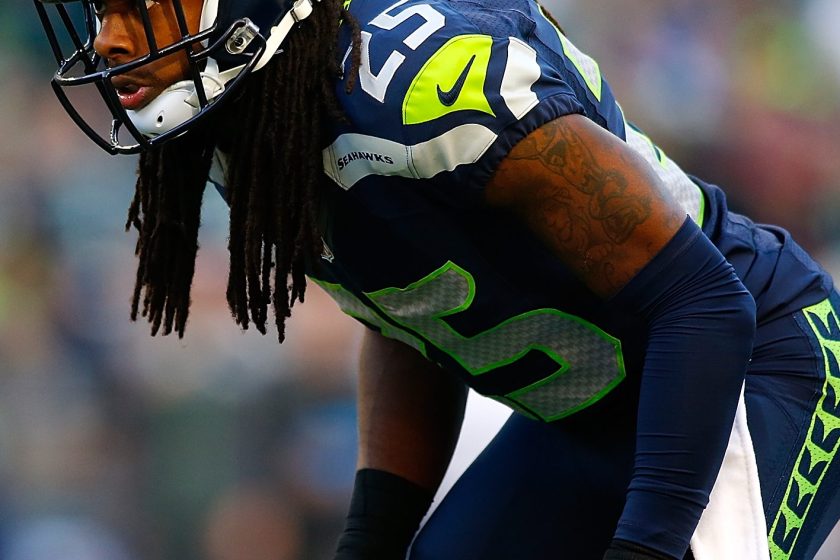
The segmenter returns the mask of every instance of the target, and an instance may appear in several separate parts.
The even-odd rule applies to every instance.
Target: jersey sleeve
[[[487,114],[478,125],[487,128],[485,145],[476,144],[473,148],[478,156],[474,164],[462,166],[453,170],[455,181],[480,190],[492,175],[498,165],[515,145],[526,136],[544,124],[564,115],[584,113],[584,109],[572,88],[557,69],[540,56],[530,44],[520,38],[512,36],[499,40],[495,50],[493,76],[501,78],[488,91],[490,106],[495,108],[494,115]]]
[[[325,172],[345,190],[385,178],[432,179],[456,189],[480,189],[512,147],[525,136],[546,122],[564,115],[585,111],[557,61],[541,54],[542,44],[533,33],[537,26],[533,14],[510,9],[493,11],[468,2],[409,2],[397,5],[372,18],[362,29],[362,61],[354,91],[348,95],[342,88],[338,92],[352,125],[344,128],[324,151]]]

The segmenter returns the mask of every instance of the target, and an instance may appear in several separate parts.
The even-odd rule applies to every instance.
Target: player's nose
[[[133,20],[137,19],[129,12],[111,12],[101,17],[101,26],[93,44],[95,51],[107,61],[109,66],[132,60],[138,57],[141,49],[140,42],[143,32],[142,23]]]

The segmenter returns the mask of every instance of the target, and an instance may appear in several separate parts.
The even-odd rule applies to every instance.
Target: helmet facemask
[[[248,17],[223,17],[232,12],[226,3],[260,4],[260,14],[270,13],[273,19],[283,11],[276,0],[204,0],[198,31],[190,32],[181,0],[170,0],[177,25],[176,40],[161,45],[156,38],[149,12],[150,1],[137,0],[135,4],[149,51],[132,60],[108,67],[106,60],[93,49],[100,22],[96,11],[103,7],[102,0],[34,0],[58,65],[51,85],[63,106],[77,125],[97,144],[110,153],[135,153],[184,134],[230,98],[249,74],[264,66],[278,50],[283,39],[296,22],[308,16],[312,8],[311,0],[300,0],[269,30],[268,22],[262,22],[264,31]],[[170,85],[149,102],[135,111],[123,107],[115,80],[143,67],[179,53],[187,59],[187,73],[182,79]],[[102,111],[102,102],[91,103],[93,97],[101,99],[108,111]]]

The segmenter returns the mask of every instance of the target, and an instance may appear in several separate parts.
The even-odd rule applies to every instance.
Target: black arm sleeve
[[[705,507],[727,446],[755,332],[755,303],[722,255],[691,220],[686,221],[674,238],[614,299],[613,303],[642,316],[649,326],[649,338],[641,384],[634,469],[623,512],[615,534],[615,538],[643,545],[676,558],[683,558],[702,511]]]
[[[385,471],[373,469],[362,469],[357,472],[350,507],[344,531],[340,537],[334,560],[403,560],[421,520],[432,502],[433,493],[399,476]]]
[[[657,552],[637,544],[615,539],[613,539],[602,560],[671,560],[669,556]]]

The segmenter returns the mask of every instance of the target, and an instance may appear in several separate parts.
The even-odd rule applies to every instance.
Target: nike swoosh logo
[[[448,107],[453,106],[457,100],[465,83],[472,65],[477,55],[473,55],[470,59],[466,66],[461,72],[452,88],[446,91],[442,90],[439,84],[437,86],[437,93],[439,101],[445,106]]]

